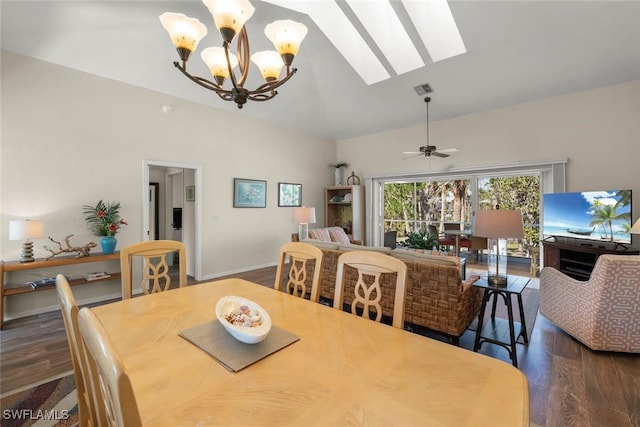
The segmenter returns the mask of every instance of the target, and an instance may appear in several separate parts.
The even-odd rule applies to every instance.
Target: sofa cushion
[[[329,233],[332,242],[343,243],[347,244],[351,243],[349,238],[345,232],[341,227],[328,227],[327,230]]]
[[[380,252],[386,254],[391,254],[391,249],[387,247],[376,247],[366,246],[354,244],[344,244],[340,243],[337,250],[344,251],[353,251],[357,250],[366,251],[371,251]]]
[[[308,230],[309,238],[312,239],[329,242],[333,241],[332,240],[329,231],[325,228],[318,228],[314,229],[310,229]]]
[[[313,239],[309,238],[310,239],[303,239],[303,242],[311,244],[319,248],[319,249],[336,250],[338,249],[338,244],[334,242],[330,242],[322,240]]]
[[[422,262],[428,262],[441,265],[451,265],[460,268],[460,259],[454,256],[440,255],[436,255],[432,253],[422,253],[409,250],[396,248],[396,249],[391,250],[391,255],[397,258],[406,260]]]

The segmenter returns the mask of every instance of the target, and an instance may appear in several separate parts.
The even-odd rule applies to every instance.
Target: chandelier
[[[308,28],[302,24],[288,20],[279,20],[267,25],[265,29],[265,35],[274,45],[277,51],[261,51],[250,55],[248,36],[244,25],[256,10],[248,0],[203,0],[213,17],[215,24],[223,39],[222,47],[208,47],[201,52],[201,56],[213,77],[213,81],[190,74],[187,70],[187,62],[191,53],[195,50],[199,42],[207,33],[207,28],[197,19],[188,17],[181,13],[165,12],[160,17],[161,24],[168,32],[173,43],[177,50],[182,63],[175,61],[173,65],[192,81],[205,88],[216,92],[223,100],[235,102],[240,109],[248,100],[257,101],[265,101],[273,98],[279,93],[275,90],[290,79],[298,69],[290,67]],[[249,58],[255,63],[266,82],[250,91],[244,87],[249,71]],[[233,38],[237,38],[236,53],[231,52],[230,48]],[[231,88],[224,88],[223,84],[228,77],[231,83]],[[279,79],[283,67],[287,67],[285,77]],[[235,71],[235,67],[239,67],[239,77]]]

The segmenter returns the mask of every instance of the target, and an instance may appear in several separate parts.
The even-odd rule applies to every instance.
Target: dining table
[[[460,255],[461,238],[471,236],[472,232],[469,230],[444,230],[445,236],[454,236],[455,240],[454,251],[456,257],[459,257]]]
[[[98,306],[91,308],[104,326],[129,375],[143,426],[310,426],[349,425],[437,426],[529,426],[529,405],[528,382],[523,373],[507,363],[440,341],[288,294],[270,287],[236,278],[211,281]],[[238,296],[256,302],[270,317],[273,327],[299,338],[288,345],[234,372],[180,334],[205,324],[216,325],[215,305],[224,296]],[[240,358],[256,344],[239,344],[236,354]]]

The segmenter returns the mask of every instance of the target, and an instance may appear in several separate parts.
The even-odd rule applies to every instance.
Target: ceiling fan
[[[427,110],[426,122],[427,124],[427,145],[419,147],[419,151],[415,152],[405,152],[402,154],[411,154],[413,155],[405,158],[410,158],[418,156],[423,156],[428,157],[435,156],[445,158],[451,156],[445,153],[459,152],[459,149],[453,148],[438,150],[436,146],[429,144],[429,103],[432,99],[429,97],[425,97],[425,102],[427,106],[426,110]]]

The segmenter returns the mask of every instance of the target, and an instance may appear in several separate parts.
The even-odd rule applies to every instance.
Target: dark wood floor
[[[542,426],[611,427],[640,426],[640,355],[631,355],[591,351],[538,314],[528,346],[518,345],[519,367],[528,378],[530,393],[530,413],[532,424]],[[64,374],[72,369],[63,322],[59,311],[7,321],[4,330],[0,332],[0,393],[4,394],[46,379]],[[271,287],[276,272],[272,267],[235,275]],[[481,349],[482,353],[509,363],[507,351],[499,347],[485,344]],[[474,332],[468,331],[461,337],[460,346],[469,350],[473,348]]]

